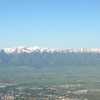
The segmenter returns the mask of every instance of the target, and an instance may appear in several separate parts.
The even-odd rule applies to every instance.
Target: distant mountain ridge
[[[86,48],[73,49],[71,48],[65,49],[61,49],[57,48],[59,49],[43,48],[36,47],[30,48],[23,47],[20,47],[16,48],[9,48],[1,49],[0,52],[0,65],[9,65],[26,66],[32,66],[37,68],[48,67],[48,68],[53,67],[61,66],[74,65],[100,65],[100,49],[98,48],[90,48],[92,49]]]
[[[89,52],[100,53],[100,48],[62,48],[64,49],[58,48],[47,48],[33,47],[18,47],[14,48],[5,48],[1,50],[4,50],[4,52],[9,53],[24,53],[22,52],[26,53],[39,52],[43,53],[44,52],[52,52],[50,53],[57,52],[63,52],[61,53],[65,52],[63,53],[72,52],[84,52],[82,53],[86,52]]]

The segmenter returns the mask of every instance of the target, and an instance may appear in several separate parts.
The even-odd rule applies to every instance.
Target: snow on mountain
[[[100,53],[100,48],[65,48],[67,49],[63,48],[65,49],[55,48],[41,48],[36,46],[34,47],[24,47],[10,48],[4,48],[3,50],[7,53],[24,53],[24,52],[26,53],[39,52],[41,53],[46,52],[50,53],[49,52],[51,53],[56,52],[61,52],[65,53],[70,52],[77,52],[75,53],[79,52],[84,53],[85,52],[90,53],[88,52]]]

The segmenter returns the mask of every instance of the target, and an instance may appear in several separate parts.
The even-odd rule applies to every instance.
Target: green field
[[[100,75],[99,70],[100,70],[99,66],[84,66],[80,65],[82,66],[65,66],[56,68],[55,66],[55,68],[51,68],[37,69],[33,67],[25,66],[0,66],[0,79],[1,83],[3,82],[7,82],[19,85],[24,85],[24,86],[26,85],[31,87],[32,86],[41,86],[58,85],[75,83],[76,84],[81,83],[85,85],[86,87],[91,88],[98,88],[98,87],[100,88],[98,84],[99,84],[100,80]]]

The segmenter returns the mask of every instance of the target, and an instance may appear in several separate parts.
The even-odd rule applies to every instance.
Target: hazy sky
[[[71,47],[75,48],[84,47],[100,47],[100,0],[0,0],[0,48],[8,47],[23,46],[31,46],[50,47],[59,47],[64,48]]]

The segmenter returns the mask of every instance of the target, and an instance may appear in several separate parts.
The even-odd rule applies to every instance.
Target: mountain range
[[[34,47],[24,47],[10,48],[5,48],[0,50],[4,50],[4,52],[9,53],[26,53],[39,52],[43,53],[44,52],[52,53],[56,52],[60,53],[63,52],[61,53],[74,52],[79,52],[84,53],[84,52],[88,53],[86,52],[90,53],[88,52],[100,53],[100,48],[60,48],[62,49],[58,48],[41,48],[36,46]]]
[[[56,48],[55,49],[49,48],[32,47],[19,47],[15,48],[5,48],[0,50],[0,65],[9,65],[26,66],[32,66],[37,68],[46,67],[54,67],[58,66],[75,65],[99,65],[100,63],[100,49],[98,48],[77,48],[79,49],[71,48],[62,49]]]

